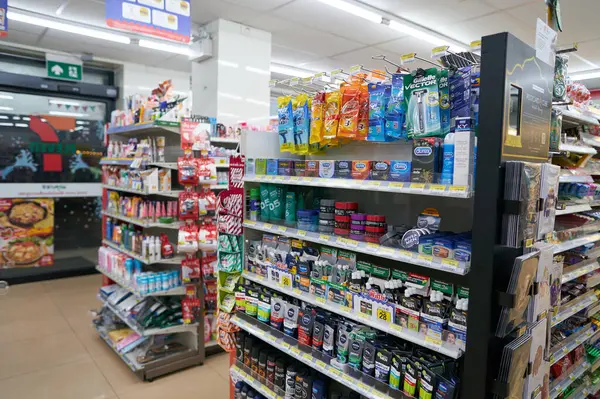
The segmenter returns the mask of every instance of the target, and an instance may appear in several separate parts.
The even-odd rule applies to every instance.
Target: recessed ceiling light
[[[440,46],[449,45],[451,51],[456,52],[463,52],[468,51],[464,47],[448,43],[448,40],[440,36],[436,36],[435,34],[428,32],[424,29],[419,29],[407,24],[391,20],[389,23],[389,27],[395,30],[406,34],[415,38],[422,40],[435,46]]]
[[[376,13],[348,2],[340,0],[318,0],[321,2],[328,5],[346,12],[356,16],[370,21],[379,24],[382,22],[383,17]]]
[[[2,106],[0,106],[0,110],[5,111],[14,111],[14,108],[10,107]]]

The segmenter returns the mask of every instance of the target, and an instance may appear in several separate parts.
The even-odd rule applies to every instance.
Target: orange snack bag
[[[325,139],[335,139],[337,136],[338,128],[340,117],[341,93],[337,91],[326,93],[325,98],[324,123],[324,128],[322,138]]]
[[[369,125],[369,100],[368,85],[360,85],[360,94],[359,98],[360,106],[358,116],[357,134],[356,135],[355,140],[366,140],[368,135]]]
[[[323,122],[325,108],[325,104],[326,92],[318,92],[314,97],[312,101],[309,144],[315,144],[321,142],[323,133],[323,128],[324,120]]]
[[[352,85],[353,86],[347,85],[341,87],[342,97],[342,106],[340,114],[340,125],[338,131],[338,137],[353,138],[356,136],[358,129],[358,118],[360,106],[360,90],[358,86]]]

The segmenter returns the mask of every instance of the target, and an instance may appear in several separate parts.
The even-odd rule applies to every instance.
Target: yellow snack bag
[[[321,142],[322,138],[323,131],[325,103],[326,92],[318,92],[314,97],[312,101],[311,112],[310,134],[310,138],[309,142],[311,145],[317,143]]]
[[[340,114],[341,94],[338,90],[333,92],[326,93],[325,100],[324,122],[323,139],[335,139],[337,136]]]
[[[369,125],[369,94],[367,85],[361,85],[360,88],[360,98],[359,96],[360,105],[358,117],[357,133],[354,139],[357,140],[366,140],[368,135]]]

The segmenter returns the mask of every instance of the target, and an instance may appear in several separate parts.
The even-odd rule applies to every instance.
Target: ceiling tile
[[[483,0],[488,4],[498,9],[507,9],[515,7],[522,6],[528,4],[536,4],[543,7],[542,3],[537,0]]]
[[[205,24],[220,18],[235,22],[243,23],[244,21],[255,17],[259,15],[259,12],[240,5],[233,5],[224,1],[218,0],[194,0],[191,8],[192,18],[193,21],[199,24]]]
[[[317,0],[297,0],[274,11],[271,15],[287,20],[300,23],[308,27],[331,33],[359,43],[372,45],[404,36],[401,34],[383,25],[374,23],[331,7]]]
[[[347,71],[351,66],[359,64],[370,69],[384,69],[384,66],[389,65],[381,60],[373,60],[372,57],[378,55],[384,54],[391,60],[400,60],[400,53],[395,53],[371,46],[353,51],[339,56],[331,57],[337,68],[342,68]]]
[[[283,5],[289,3],[294,0],[224,0],[225,2],[240,6],[240,5],[257,11],[268,11]]]
[[[600,51],[599,53],[600,45],[600,40],[596,40],[578,43],[578,50],[575,54],[580,56],[597,65],[596,68],[600,68]],[[571,62],[582,62],[585,67],[584,69],[593,69],[594,67],[587,64],[579,60],[576,56],[571,56],[569,62],[571,65]]]
[[[290,29],[290,26],[293,25],[298,29],[311,29],[301,24],[284,19],[280,17],[274,16],[271,14],[264,14],[259,16],[245,20],[244,24],[258,29],[274,33]]]
[[[600,39],[600,29],[597,29],[598,17],[600,14],[600,2],[597,0],[572,0],[568,6],[562,6],[562,23],[563,31],[559,35],[559,44],[567,44],[575,42],[581,42],[594,39]],[[534,32],[535,30],[536,19],[540,18],[545,21],[546,19],[545,6],[540,2],[511,9],[507,11],[513,17],[525,23],[527,28]]]
[[[55,15],[55,11],[67,0],[42,0],[44,1],[36,0],[10,0],[10,7],[18,8],[38,13]]]
[[[273,44],[272,47],[271,61],[274,63],[278,63],[288,65],[296,65],[309,62],[314,61],[322,57],[317,54],[313,53],[304,51],[300,51],[283,46]]]
[[[71,0],[63,10],[59,18],[63,18],[85,24],[89,24],[101,27],[106,27],[106,12],[105,5],[98,2],[87,0]]]
[[[476,19],[446,26],[438,29],[439,32],[466,43],[479,39],[484,36],[502,32],[510,32],[517,37],[530,45],[534,43],[535,31],[526,27],[523,23],[505,12],[498,12],[493,14]]]
[[[309,29],[296,29],[295,27],[277,33],[272,36],[272,43],[292,49],[296,49],[316,54],[320,56],[330,56],[362,47],[362,45],[353,41],[315,30]]]

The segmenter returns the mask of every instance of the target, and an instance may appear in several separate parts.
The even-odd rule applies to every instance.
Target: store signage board
[[[94,197],[98,197],[102,196],[102,185],[99,183],[16,183],[14,184],[4,184],[2,187],[2,196],[5,198],[71,198]]]
[[[8,21],[7,12],[8,0],[0,0],[0,37],[6,37],[8,34]]]
[[[555,31],[542,20],[538,17],[536,27],[536,42],[535,40],[536,57],[550,66],[554,67],[555,61],[555,53],[557,38],[557,32]]]
[[[82,62],[79,58],[71,56],[50,53],[46,53],[46,69],[48,78],[80,82],[83,79]]]
[[[113,28],[125,30],[185,43],[189,43],[191,34],[191,2],[184,0],[139,0],[135,1],[125,0],[106,0],[106,21],[107,25]]]

